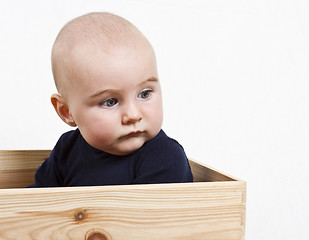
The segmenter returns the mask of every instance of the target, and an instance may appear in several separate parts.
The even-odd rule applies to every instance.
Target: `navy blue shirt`
[[[62,135],[50,155],[37,170],[35,177],[35,183],[29,187],[52,187],[75,186],[115,185],[138,184],[163,183],[173,183],[192,182],[193,179],[189,163],[183,148],[178,142],[167,136],[162,129],[156,137],[145,143],[142,147],[131,154],[124,156],[116,156],[97,149],[88,144],[81,135],[78,129],[68,132]]]

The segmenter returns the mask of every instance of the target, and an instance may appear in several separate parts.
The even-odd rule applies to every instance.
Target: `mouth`
[[[141,131],[133,131],[131,132],[125,136],[132,137],[138,136],[144,132]]]
[[[131,131],[131,132],[127,134],[120,138],[125,138],[138,137],[145,132],[141,131]]]

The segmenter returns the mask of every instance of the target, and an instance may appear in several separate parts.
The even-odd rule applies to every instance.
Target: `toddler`
[[[151,44],[138,29],[125,19],[109,13],[90,13],[73,20],[64,26],[56,38],[52,51],[52,66],[53,74],[58,93],[51,96],[51,101],[57,113],[62,120],[69,125],[77,128],[62,135],[48,158],[37,170],[35,177],[35,183],[29,187],[93,186],[100,185],[160,183],[193,182],[192,175],[188,160],[183,149],[179,143],[166,135],[161,128],[163,116],[161,90],[157,70],[155,54]]]

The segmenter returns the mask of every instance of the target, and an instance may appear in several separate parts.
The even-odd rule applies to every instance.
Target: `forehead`
[[[156,62],[155,56],[152,48],[142,43],[143,44],[135,44],[131,46],[126,45],[116,47],[114,46],[107,51],[101,50],[97,47],[84,46],[77,49],[72,56],[69,69],[71,69],[69,81],[70,81],[72,86],[80,92],[91,94],[100,90],[109,88],[113,89],[114,88],[130,88],[138,85],[145,80],[153,78],[158,78]]]

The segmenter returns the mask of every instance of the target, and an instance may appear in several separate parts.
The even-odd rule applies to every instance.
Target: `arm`
[[[55,148],[51,153],[50,155],[42,164],[37,170],[35,176],[35,183],[29,186],[30,188],[47,187],[57,187],[62,186],[62,183],[61,178],[56,166],[57,158],[55,152]]]

